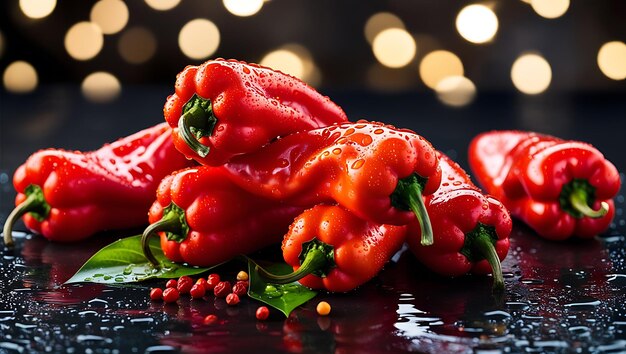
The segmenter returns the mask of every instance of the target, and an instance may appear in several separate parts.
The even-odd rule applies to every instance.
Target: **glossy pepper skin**
[[[469,164],[477,179],[487,192],[493,195],[507,207],[513,216],[522,220],[540,235],[550,240],[562,240],[574,236],[581,238],[591,238],[608,229],[615,213],[613,199],[620,189],[620,180],[618,171],[598,150],[589,144],[576,141],[567,141],[554,137],[531,132],[515,131],[493,131],[478,135],[472,140],[469,150]]]
[[[214,266],[239,255],[249,253],[274,243],[279,243],[293,220],[304,209],[253,195],[231,182],[222,167],[201,166],[176,172],[164,178],[157,191],[157,198],[150,209],[149,216],[151,225],[144,232],[142,242],[145,255],[155,266],[160,265],[150,252],[148,238],[155,234],[160,235],[162,249],[166,257],[175,262],[183,262],[198,266]]]
[[[421,196],[433,193],[440,183],[441,175],[435,150],[429,142],[414,132],[377,123],[361,121],[356,123],[348,123],[291,134],[272,143],[255,152],[234,159],[225,166],[231,173],[233,180],[242,187],[265,197],[285,201],[290,204],[308,207],[322,203],[332,204],[337,203],[363,219],[381,224],[405,225],[418,217],[421,227],[430,228]],[[430,243],[429,236],[422,232],[426,239],[425,244]]]
[[[441,275],[454,277],[469,273],[480,274],[493,273],[494,289],[502,290],[504,286],[500,262],[506,257],[509,249],[509,235],[512,229],[512,222],[507,210],[501,202],[491,196],[485,195],[474,185],[466,172],[446,155],[438,152],[439,162],[442,173],[442,182],[439,188],[434,194],[424,197],[426,206],[432,225],[435,240],[433,246],[425,247],[420,244],[420,229],[414,224],[409,226],[407,241],[410,249],[420,262],[433,271]]]
[[[33,154],[14,173],[13,184],[18,193],[15,200],[16,208],[7,219],[4,228],[4,240],[6,245],[12,245],[11,233],[14,222],[22,216],[27,228],[53,241],[68,242],[84,239],[100,231],[138,227],[148,223],[147,212],[154,198],[154,194],[161,179],[172,172],[193,164],[178,152],[172,144],[171,129],[163,123],[128,136],[91,152],[68,151],[55,149],[42,150]]]
[[[176,146],[182,153],[204,165],[218,166],[238,155],[254,151],[276,138],[303,130],[307,130],[347,121],[347,117],[341,108],[302,81],[289,75],[261,66],[233,60],[216,59],[210,60],[199,66],[187,66],[177,77],[175,85],[175,93],[169,96],[164,107],[164,117],[173,129],[173,139]]]
[[[378,224],[363,220],[340,206],[318,205],[305,211],[294,220],[283,240],[282,247],[284,260],[295,269],[290,275],[279,276],[273,275],[258,267],[259,273],[270,283],[289,283],[297,280],[307,287],[335,292],[346,292],[352,290],[368,281],[379,273],[383,267],[403,244],[405,239],[406,227]]]

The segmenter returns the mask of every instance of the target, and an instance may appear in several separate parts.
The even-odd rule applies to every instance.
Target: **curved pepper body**
[[[27,228],[51,240],[64,242],[80,240],[100,231],[142,226],[148,222],[147,212],[154,198],[154,194],[161,179],[173,171],[186,167],[192,164],[174,148],[171,138],[171,132],[167,124],[163,123],[141,131],[91,152],[68,151],[53,149],[41,150],[30,156],[25,163],[18,168],[14,175],[13,181],[17,194],[15,202],[18,206],[27,199],[26,189],[32,185],[40,187],[43,194],[44,201],[49,207],[49,212],[44,216],[30,211],[22,217]]]
[[[318,205],[305,211],[294,220],[285,236],[282,246],[284,260],[296,270],[300,267],[301,261],[300,257],[303,250],[303,244],[315,240],[320,241],[327,245],[332,246],[334,265],[329,268],[323,277],[311,274],[299,280],[304,285],[311,288],[328,290],[334,292],[346,292],[352,290],[368,281],[380,272],[385,264],[402,245],[405,239],[406,227],[377,224],[363,220],[339,206]]]
[[[417,225],[411,224],[407,233],[407,242],[411,250],[418,260],[434,272],[446,276],[460,276],[468,273],[481,274],[491,273],[492,269],[484,255],[472,247],[472,233],[480,225],[488,228],[492,228],[490,240],[500,261],[506,257],[509,249],[509,235],[512,229],[512,222],[508,212],[502,203],[493,197],[484,195],[471,181],[469,177],[461,167],[444,154],[438,153],[442,175],[442,182],[438,190],[433,194],[425,197],[425,203],[432,225],[435,240],[432,246],[425,247],[420,244],[420,231]]]
[[[347,117],[341,108],[302,81],[294,77],[262,66],[231,60],[216,59],[208,61],[199,66],[187,66],[177,77],[174,94],[168,97],[164,110],[165,119],[173,129],[173,140],[179,151],[205,165],[219,166],[237,155],[254,151],[276,138],[299,131],[307,130],[347,121]],[[211,151],[203,158],[192,150],[181,137],[178,126],[185,105],[195,94],[210,101],[216,122],[210,134],[200,137],[199,142]]]
[[[309,207],[321,203],[337,203],[363,219],[383,224],[404,225],[415,219],[414,213],[393,206],[391,198],[401,179],[416,174],[427,180],[422,193],[426,195],[434,192],[438,186],[441,178],[435,151],[431,144],[419,135],[409,130],[401,130],[371,122],[358,122],[337,125],[293,134],[280,139],[255,152],[235,159],[225,165],[235,182],[254,193],[273,199],[286,200],[289,204]]]
[[[160,231],[162,249],[166,257],[175,262],[184,262],[197,266],[214,266],[241,254],[247,254],[274,243],[279,243],[293,220],[303,209],[263,198],[249,193],[230,181],[224,170],[218,167],[203,166],[179,171],[163,179],[157,191],[157,199],[150,208],[149,217],[151,225],[162,219],[164,209],[173,203],[184,212],[183,216],[189,230],[184,235],[176,231],[173,235]]]
[[[597,149],[586,143],[559,139],[551,136],[519,131],[494,131],[479,135],[471,143],[469,150],[469,163],[479,182],[486,190],[504,203],[513,215],[526,223],[540,235],[549,239],[561,240],[574,236],[587,239],[603,232],[608,228],[615,214],[613,198],[618,193],[620,186],[620,178],[617,170]],[[572,182],[584,185],[589,196],[588,207],[596,211],[607,205],[606,214],[592,217],[572,212],[567,204],[567,197],[563,200],[568,188],[572,188]]]

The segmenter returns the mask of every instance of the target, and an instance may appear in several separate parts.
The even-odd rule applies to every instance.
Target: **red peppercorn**
[[[206,325],[210,325],[215,323],[216,321],[217,323],[218,318],[216,315],[210,314],[212,315],[208,315],[204,318],[203,323]]]
[[[173,279],[169,279],[171,280],[168,280],[166,284],[166,288],[176,288],[177,286],[177,280]]]
[[[192,281],[184,281],[186,280],[180,281],[179,279],[178,283],[177,287],[176,287],[180,294],[188,294],[193,286],[194,285]]]
[[[266,306],[262,306],[258,308],[256,312],[256,318],[259,320],[266,320],[269,316],[269,310]]]
[[[245,295],[247,292],[247,288],[245,284],[242,283],[244,282],[239,281],[233,286],[232,291],[232,293],[237,294],[235,295],[241,296]]]
[[[155,301],[158,300],[162,300],[163,296],[163,290],[160,288],[152,288],[150,292],[150,299]]]
[[[200,284],[194,284],[191,288],[189,292],[192,298],[197,299],[201,298],[205,296],[206,292],[204,285]]]
[[[167,288],[163,293],[163,301],[167,303],[171,303],[177,301],[179,297],[179,293],[177,289],[175,288]]]
[[[239,297],[238,295],[234,293],[231,293],[226,296],[226,303],[231,306],[237,305],[240,301]]]
[[[220,281],[220,277],[218,274],[212,273],[214,274],[210,274],[207,278],[206,285],[206,290],[209,291],[213,290],[215,287]]]
[[[206,289],[206,279],[204,278],[200,278],[194,283],[200,285]]]
[[[231,291],[231,286],[230,282],[226,281],[222,281],[217,284],[213,290],[214,291],[214,295],[219,298],[223,298],[227,296]]]

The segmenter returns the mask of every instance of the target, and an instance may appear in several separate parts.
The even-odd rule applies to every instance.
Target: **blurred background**
[[[15,168],[37,149],[49,147],[88,150],[161,121],[164,99],[172,92],[176,75],[187,65],[197,65],[211,58],[224,57],[260,63],[301,78],[341,105],[353,120],[363,118],[382,121],[414,129],[464,164],[465,149],[473,134],[490,129],[528,129],[591,142],[615,160],[620,170],[623,132],[626,113],[626,1],[514,0],[472,1],[392,0],[369,1],[301,0],[111,0],[89,1],[15,0],[0,2],[0,70],[3,79],[0,91],[0,180],[5,190],[11,190],[10,179]]]

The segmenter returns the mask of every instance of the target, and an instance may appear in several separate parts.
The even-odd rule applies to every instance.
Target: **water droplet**
[[[369,135],[365,135],[361,140],[360,144],[363,146],[367,146],[371,144],[373,140]]]
[[[350,128],[345,131],[344,136],[349,136],[355,133],[356,130],[354,128]]]
[[[342,154],[340,153],[342,152],[341,148],[336,148],[332,150],[332,153],[336,155]]]
[[[243,68],[243,72],[246,74],[250,74],[251,72],[249,68],[245,66]]]
[[[383,129],[379,128],[378,128],[374,130],[374,134],[381,134],[385,131]]]
[[[364,165],[365,161],[364,159],[359,159],[355,161],[354,161],[351,167],[353,169],[358,169],[362,167]]]

